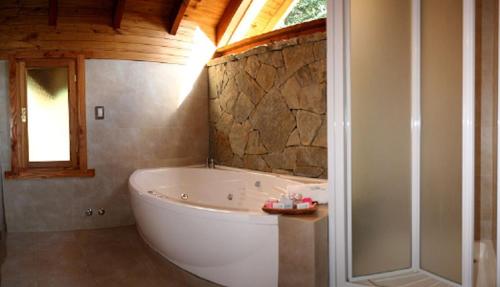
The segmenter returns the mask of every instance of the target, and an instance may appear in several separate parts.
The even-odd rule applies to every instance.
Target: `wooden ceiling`
[[[291,5],[294,1],[292,0],[268,0],[256,18],[253,22],[250,28],[245,37],[251,37],[255,36],[272,31],[288,10]]]
[[[0,0],[0,58],[6,58],[9,54],[17,52],[67,50],[82,52],[89,58],[122,59],[151,61],[184,64],[192,52],[194,31],[199,28],[210,39],[215,42],[215,31],[230,0],[62,0]]]

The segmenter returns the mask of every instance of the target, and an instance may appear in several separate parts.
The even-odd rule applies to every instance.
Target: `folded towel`
[[[290,194],[294,193],[297,194],[302,194],[303,197],[310,197],[313,201],[317,201],[320,204],[324,204],[328,203],[328,183],[322,183],[320,184],[307,184],[293,185],[287,186],[287,193]]]

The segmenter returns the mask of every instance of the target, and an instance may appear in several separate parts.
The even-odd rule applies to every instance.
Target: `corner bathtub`
[[[133,173],[129,181],[132,207],[140,234],[151,247],[169,260],[182,268],[203,278],[222,285],[239,287],[254,286],[278,286],[278,216],[263,213],[260,208],[267,197],[276,197],[289,185],[301,184],[300,182],[278,176],[239,170],[210,169],[190,167],[139,170]]]

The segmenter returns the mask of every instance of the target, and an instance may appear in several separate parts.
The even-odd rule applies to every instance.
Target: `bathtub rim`
[[[249,224],[265,224],[278,225],[278,215],[274,215],[268,214],[263,211],[243,210],[237,210],[218,208],[212,208],[193,204],[185,203],[165,197],[160,197],[150,193],[146,190],[142,190],[134,179],[140,175],[150,171],[160,171],[183,168],[202,169],[209,169],[204,165],[191,165],[187,166],[165,167],[139,169],[135,170],[129,178],[128,184],[131,195],[146,203],[159,208],[164,208],[176,213],[191,216],[207,216],[208,213],[212,219],[227,221],[247,222]],[[310,178],[272,173],[217,165],[215,167],[216,170],[237,172],[255,174],[262,176],[275,177],[300,183],[327,183],[327,180],[322,179]]]
[[[241,211],[230,211],[222,209],[213,209],[190,204],[177,202],[164,198],[155,197],[147,193],[141,193],[134,189],[132,196],[146,204],[155,208],[159,208],[169,212],[179,214],[183,216],[200,217],[207,219],[220,221],[237,222],[251,224],[278,225],[278,217],[275,215],[270,215],[263,212]]]

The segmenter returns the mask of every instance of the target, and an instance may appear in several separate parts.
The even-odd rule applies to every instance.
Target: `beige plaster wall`
[[[33,231],[66,230],[128,225],[134,222],[128,195],[128,178],[133,171],[140,168],[195,164],[204,162],[208,154],[208,123],[207,82],[205,69],[184,101],[181,86],[184,79],[182,71],[184,66],[146,62],[103,60],[87,60],[86,67],[88,150],[89,167],[96,169],[96,177],[88,179],[81,178],[26,180],[4,180],[5,212],[9,232],[18,231]],[[5,61],[0,63],[0,124],[1,162],[4,170],[8,169],[10,160],[8,121],[8,91],[5,81],[7,77],[7,65]],[[106,119],[101,121],[94,120],[94,108],[98,104],[106,107]],[[103,216],[85,217],[84,212],[87,208],[105,208],[107,213]]]

